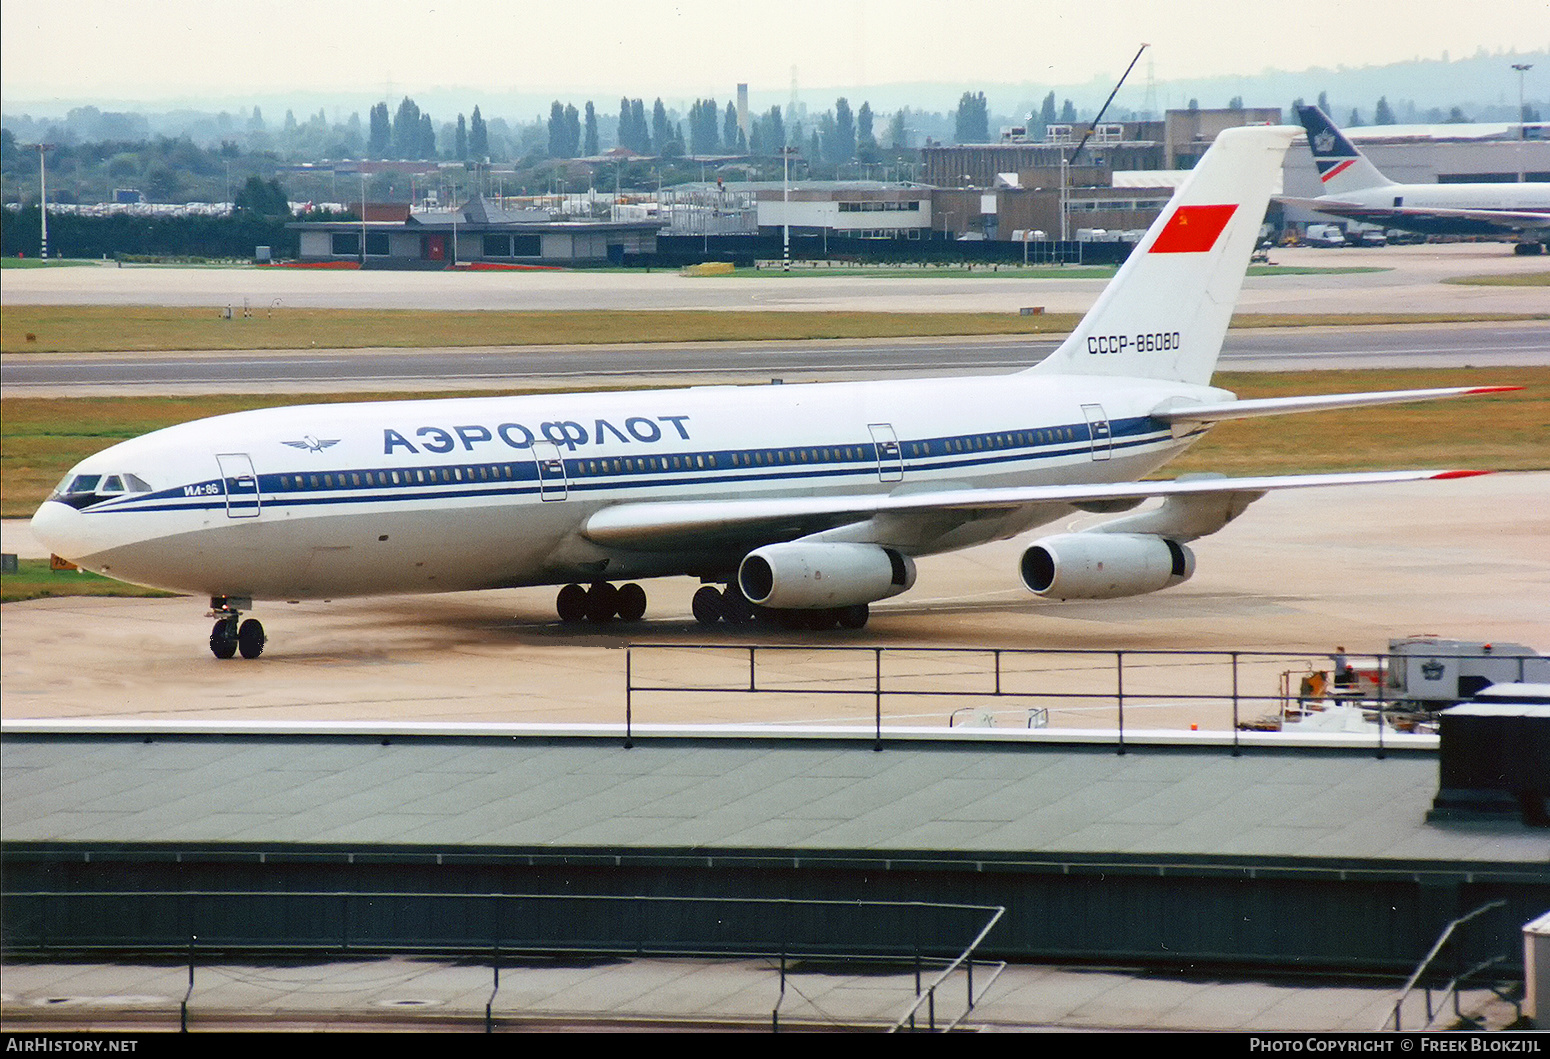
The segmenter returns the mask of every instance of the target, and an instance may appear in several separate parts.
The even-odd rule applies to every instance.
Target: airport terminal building
[[[622,263],[627,255],[654,254],[661,223],[655,220],[604,220],[558,219],[545,210],[509,209],[480,196],[452,209],[405,210],[401,220],[298,222],[288,225],[299,233],[299,260],[310,263],[355,262],[366,268],[433,269],[464,265],[522,267]]]

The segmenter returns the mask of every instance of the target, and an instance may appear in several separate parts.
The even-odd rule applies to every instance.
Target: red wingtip
[[[1455,479],[1472,477],[1492,474],[1495,472],[1488,470],[1452,470],[1437,473],[1432,476],[1433,480]]]
[[[1466,391],[1469,395],[1520,391],[1526,388],[1522,386],[1487,386],[1472,388]]]

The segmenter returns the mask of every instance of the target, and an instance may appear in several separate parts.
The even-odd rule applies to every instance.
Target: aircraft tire
[[[722,592],[709,584],[698,589],[692,600],[692,609],[696,621],[703,626],[712,627],[725,616]]]
[[[839,609],[838,624],[842,629],[857,630],[865,627],[869,619],[869,604],[862,603]]]
[[[237,645],[242,657],[246,659],[256,659],[261,655],[267,642],[267,638],[261,623],[255,619],[249,619],[241,623],[237,636]]]
[[[778,608],[769,611],[775,622],[780,628],[788,630],[800,630],[807,627],[804,613],[799,610],[787,608]]]
[[[236,654],[238,647],[238,640],[231,627],[231,622],[226,619],[221,619],[216,622],[210,635],[209,644],[211,652],[219,659],[230,659]]]
[[[645,590],[637,583],[628,583],[619,587],[617,593],[617,613],[620,620],[628,622],[636,622],[643,618],[647,609],[647,596]]]
[[[567,624],[578,623],[586,618],[587,591],[580,584],[570,584],[562,588],[558,593],[556,599],[556,607],[560,621]]]
[[[724,618],[729,624],[740,625],[750,623],[755,617],[754,606],[734,583],[727,585],[721,594]]]
[[[618,589],[610,582],[596,582],[586,591],[586,618],[595,623],[601,624],[611,621],[618,611]]]

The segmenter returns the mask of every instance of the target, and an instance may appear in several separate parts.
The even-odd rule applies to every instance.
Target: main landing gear
[[[692,602],[694,616],[702,626],[711,627],[723,621],[731,625],[742,625],[757,621],[770,623],[786,629],[820,631],[836,628],[855,630],[865,627],[869,618],[869,605],[863,604],[837,608],[817,609],[781,609],[761,607],[751,603],[734,583],[719,589],[711,585],[704,586],[697,591]]]
[[[640,585],[632,583],[617,586],[608,582],[597,582],[586,588],[578,584],[566,585],[557,595],[556,606],[561,622],[569,624],[585,620],[598,624],[604,624],[616,618],[626,622],[637,622],[644,616],[647,608],[647,595]]]
[[[244,659],[256,659],[262,654],[267,640],[262,624],[256,619],[241,620],[240,606],[251,607],[251,600],[241,600],[231,597],[212,597],[210,616],[217,619],[210,635],[209,644],[211,652],[219,659],[230,659],[239,652]]]

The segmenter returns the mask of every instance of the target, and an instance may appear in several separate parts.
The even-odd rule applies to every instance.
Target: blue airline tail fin
[[[1305,130],[1325,195],[1337,195],[1392,183],[1365,157],[1317,106],[1298,107],[1298,115]]]

